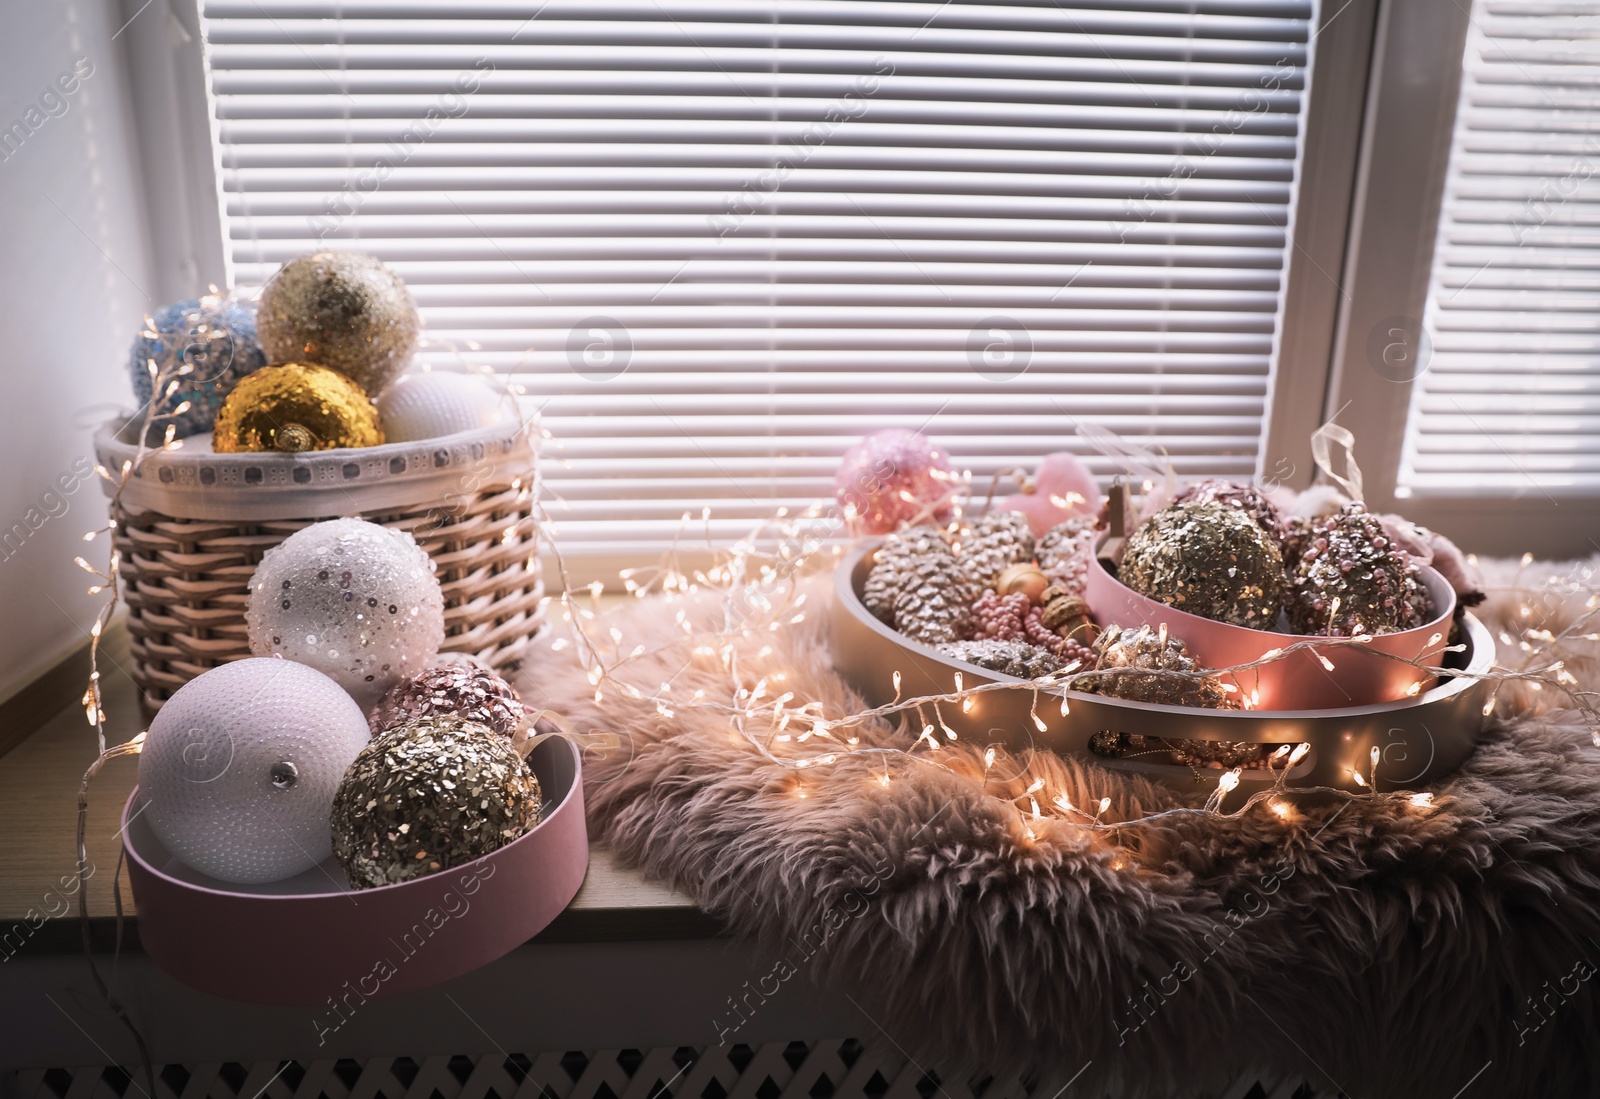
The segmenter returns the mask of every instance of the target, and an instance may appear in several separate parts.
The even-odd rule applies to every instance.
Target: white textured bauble
[[[330,817],[334,796],[345,773],[370,738],[362,709],[330,678],[310,668],[285,660],[245,659],[207,671],[182,687],[165,703],[149,727],[139,760],[138,779],[144,815],[159,840],[183,863],[211,877],[230,883],[260,883],[280,880],[309,870],[331,854]]]
[[[251,652],[259,656],[281,656],[324,672],[348,692],[365,711],[394,684],[423,670],[437,653],[444,638],[443,599],[431,560],[409,534],[352,517],[318,523],[297,532],[266,554],[251,579],[247,623]]]
[[[509,418],[508,398],[487,381],[475,375],[453,372],[431,371],[404,375],[385,389],[375,401],[386,441],[392,443],[432,439],[494,424]]]

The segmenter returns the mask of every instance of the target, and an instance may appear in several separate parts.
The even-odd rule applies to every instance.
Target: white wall
[[[0,139],[0,315],[0,562],[0,697],[7,697],[84,640],[101,600],[85,593],[92,579],[72,562],[76,554],[103,561],[105,540],[84,547],[81,535],[104,522],[106,503],[97,477],[78,478],[92,458],[91,425],[114,405],[132,406],[131,390],[123,368],[127,350],[144,314],[164,304],[153,299],[139,155],[133,133],[123,49],[123,10],[115,0],[0,0],[0,130],[22,121],[25,133]],[[156,0],[139,19],[162,20],[166,0]]]

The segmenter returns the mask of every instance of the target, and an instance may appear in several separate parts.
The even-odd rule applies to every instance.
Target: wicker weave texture
[[[176,518],[151,511],[129,513],[118,507],[115,514],[133,663],[131,671],[146,711],[153,714],[176,689],[206,670],[250,655],[244,618],[250,578],[265,552],[317,520],[221,521]],[[543,625],[543,585],[532,487],[525,482],[484,488],[447,508],[434,504],[399,511],[361,514],[362,518],[411,533],[435,562],[445,601],[446,651],[474,654],[500,670],[513,670]]]

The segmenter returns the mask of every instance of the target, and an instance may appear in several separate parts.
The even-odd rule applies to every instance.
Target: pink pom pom
[[[845,452],[835,478],[835,494],[849,521],[870,533],[881,534],[894,530],[903,524],[947,520],[951,513],[949,501],[956,479],[944,451],[923,435],[903,429],[886,429],[867,436]]]

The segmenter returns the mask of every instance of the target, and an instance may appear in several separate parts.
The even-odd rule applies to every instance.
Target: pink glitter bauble
[[[924,435],[904,429],[886,429],[867,436],[845,452],[834,480],[836,498],[850,520],[868,533],[884,534],[908,522],[946,521],[951,513],[949,502],[955,476],[944,452]]]

